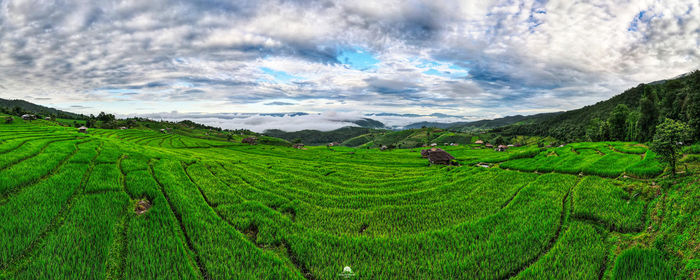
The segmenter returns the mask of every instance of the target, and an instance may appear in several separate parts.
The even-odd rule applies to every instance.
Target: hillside
[[[395,148],[410,148],[419,147],[433,143],[438,143],[442,145],[446,143],[467,144],[472,142],[472,134],[447,131],[437,128],[427,127],[426,128],[399,130],[401,131],[375,131],[371,133],[365,134],[349,139],[341,144],[352,147],[362,146],[369,147],[378,147],[385,146]]]
[[[348,139],[373,132],[384,131],[371,128],[361,127],[345,127],[330,131],[304,130],[292,132],[288,132],[276,129],[267,130],[262,133],[265,135],[280,138],[292,142],[304,143],[306,145],[326,145],[333,142],[343,142]]]
[[[404,129],[410,129],[426,127],[430,127],[448,129],[452,131],[467,132],[480,132],[508,125],[529,123],[536,122],[539,120],[556,115],[562,112],[557,112],[555,113],[545,113],[526,116],[518,115],[499,118],[488,120],[482,120],[467,122],[440,123],[438,122],[418,122],[405,126]]]
[[[579,109],[548,116],[527,124],[514,124],[494,129],[493,132],[505,135],[532,135],[551,136],[566,141],[591,141],[609,140],[646,141],[650,140],[655,126],[664,118],[669,118],[688,123],[696,130],[694,141],[700,140],[700,71],[695,71],[672,79],[659,81],[649,84],[641,84],[609,99]],[[614,121],[612,116],[617,107],[618,116]]]
[[[35,104],[27,101],[18,99],[12,100],[4,99],[0,98],[0,112],[9,113],[15,113],[16,115],[20,115],[24,113],[34,114],[44,116],[53,116],[58,118],[77,119],[81,118],[85,118],[85,116],[52,108],[40,105]],[[18,110],[19,108],[19,112],[14,112]]]
[[[690,160],[686,172],[673,179],[646,146],[628,142],[573,143],[560,148],[514,147],[502,153],[476,145],[440,146],[455,157],[458,166],[431,165],[414,149],[393,150],[311,147],[300,149],[282,146],[240,144],[241,134],[231,141],[212,140],[173,133],[161,133],[146,127],[131,129],[89,129],[87,135],[46,120],[18,121],[0,124],[0,250],[0,279],[40,279],[50,275],[68,279],[159,279],[174,275],[190,279],[227,279],[234,275],[247,279],[338,279],[347,266],[358,279],[508,279],[569,279],[575,276],[585,279],[696,279],[698,275],[698,235],[700,222],[698,162]],[[378,134],[375,141],[406,141],[428,137],[443,139],[454,136],[432,128]]]

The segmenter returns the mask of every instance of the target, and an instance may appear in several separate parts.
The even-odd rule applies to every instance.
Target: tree
[[[694,139],[700,139],[700,92],[692,92],[689,97],[689,101],[687,104],[686,112],[688,123],[693,130]]]
[[[112,114],[105,114],[104,112],[100,112],[97,117],[97,119],[103,122],[110,122],[115,120],[115,116]]]
[[[676,163],[678,159],[682,154],[682,144],[690,138],[691,130],[689,126],[682,122],[676,121],[672,119],[666,119],[656,127],[656,132],[653,138],[651,148],[660,158],[671,166],[672,174],[676,175]]]
[[[654,130],[657,124],[658,119],[659,115],[659,111],[655,103],[656,96],[654,92],[650,90],[648,92],[645,88],[645,93],[640,102],[640,113],[641,115],[638,121],[639,132],[639,136],[640,137],[636,138],[642,142],[649,141],[654,134]]]
[[[13,114],[19,116],[23,115],[24,113],[24,112],[21,107],[17,106],[15,106],[12,111]]]
[[[611,139],[621,141],[625,140],[625,136],[627,135],[627,121],[630,110],[625,104],[618,104],[613,111],[609,117],[608,121],[609,125]]]

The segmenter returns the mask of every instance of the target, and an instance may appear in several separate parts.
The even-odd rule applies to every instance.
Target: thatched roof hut
[[[434,149],[436,150],[431,149],[428,153],[428,158],[430,163],[434,165],[437,164],[446,165],[450,165],[454,164],[453,160],[455,159],[454,157],[445,151],[440,149]]]
[[[488,148],[493,148],[494,146],[492,144],[488,143],[484,146]]]
[[[508,147],[505,145],[500,145],[494,150],[502,152],[507,150]]]
[[[302,149],[304,148],[304,144],[300,143],[296,143],[295,145],[294,143],[292,147],[296,149]]]
[[[88,128],[84,126],[82,126],[78,128],[78,132],[81,133],[88,133]]]
[[[484,141],[482,140],[478,140],[473,143],[477,144],[484,144]]]

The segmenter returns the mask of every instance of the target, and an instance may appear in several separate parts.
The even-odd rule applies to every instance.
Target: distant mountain
[[[288,132],[277,129],[272,129],[264,131],[263,134],[268,136],[280,138],[292,142],[299,142],[309,145],[325,145],[332,142],[338,142],[340,143],[357,136],[374,132],[379,130],[367,127],[345,127],[330,131],[304,130],[292,132]]]
[[[364,118],[360,120],[352,121],[352,123],[354,123],[361,127],[367,128],[371,128],[380,129],[385,128],[385,126],[382,122],[378,121],[368,118]]]
[[[0,108],[7,112],[12,112],[15,107],[19,107],[23,112],[27,113],[43,115],[53,115],[62,118],[67,118],[72,119],[83,118],[84,116],[74,113],[60,110],[36,104],[23,100],[16,99],[12,100],[4,99],[0,98]]]
[[[403,129],[412,129],[426,127],[430,127],[446,129],[453,131],[464,132],[473,132],[484,131],[503,126],[515,124],[520,124],[536,122],[538,120],[553,116],[563,112],[557,112],[555,113],[547,113],[525,116],[520,115],[510,116],[489,120],[482,120],[467,122],[441,123],[439,122],[419,122],[407,125]]]

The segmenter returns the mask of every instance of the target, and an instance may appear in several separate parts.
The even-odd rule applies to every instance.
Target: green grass
[[[640,231],[644,221],[644,202],[637,196],[640,194],[630,194],[626,192],[619,186],[599,177],[590,176],[583,179],[579,185],[573,191],[573,217],[594,221],[602,224],[614,231],[625,232]]]
[[[666,260],[660,251],[653,249],[631,248],[621,253],[616,260],[612,279],[621,279],[638,280],[647,279],[675,279],[674,273],[666,263]]]
[[[427,138],[428,130],[388,133],[364,148],[319,146],[301,150],[285,146],[287,142],[266,137],[266,144],[252,146],[205,136],[208,131],[192,129],[165,134],[149,129],[107,130],[92,128],[87,136],[51,122],[17,122],[0,128],[0,279],[338,279],[343,267],[350,266],[358,279],[596,279],[600,276],[649,277],[677,276],[692,279],[697,273],[698,223],[698,176],[689,173],[675,179],[658,177],[664,167],[649,150],[632,142],[574,143],[558,148],[514,147],[503,153],[467,145],[442,147],[456,158],[460,166],[432,166],[420,156],[420,148],[381,151],[375,147],[383,141],[398,141],[410,147]],[[451,142],[459,135],[432,130],[429,139]],[[152,207],[140,215],[135,212],[137,201],[146,200]],[[650,264],[649,270],[636,269],[639,263]],[[491,163],[491,168],[477,167],[476,163]],[[629,250],[635,245],[645,254]]]

